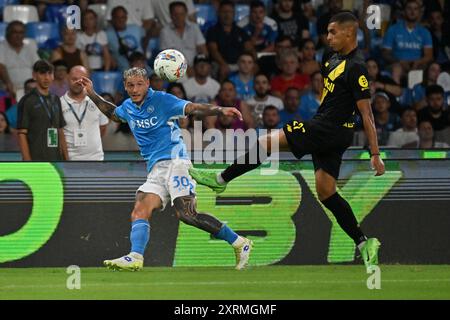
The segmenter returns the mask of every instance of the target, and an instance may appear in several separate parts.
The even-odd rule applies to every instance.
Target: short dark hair
[[[350,22],[352,22],[357,23],[358,21],[357,17],[351,12],[349,11],[341,11],[330,18],[329,23],[337,22],[339,24]]]
[[[289,36],[283,34],[279,36],[278,36],[275,41],[275,43],[278,43],[286,41],[290,41],[292,46],[294,42],[292,38]]]
[[[36,81],[36,80],[32,78],[28,79],[24,82],[24,88],[26,88],[29,84],[37,82]]]
[[[402,110],[400,116],[403,117],[403,115],[407,112],[414,112],[417,116],[417,111],[413,108],[408,106],[408,107]]]
[[[224,6],[229,6],[233,7],[234,10],[235,6],[235,5],[233,1],[229,0],[222,0],[219,5],[219,9],[223,7]]]
[[[169,93],[174,88],[179,88],[182,92],[184,97],[182,98],[185,99],[186,99],[186,92],[183,85],[181,83],[173,82],[171,84],[170,82],[166,89],[166,92]]]
[[[62,66],[67,68],[65,69],[68,69],[68,65],[66,61],[62,59],[59,59],[53,62],[53,66],[56,70],[56,68]]]
[[[146,56],[142,53],[138,51],[133,51],[135,52],[131,53],[128,59],[130,64],[132,64],[137,61],[146,61]]]
[[[252,9],[261,7],[265,9],[265,5],[262,1],[258,0],[253,0],[252,2],[251,0],[250,6],[250,10],[252,10]]]
[[[114,16],[117,12],[118,11],[122,10],[123,11],[127,14],[128,14],[128,12],[124,6],[117,6],[113,8],[111,12],[111,16]]]
[[[269,77],[266,73],[260,71],[254,75],[254,79],[255,79],[260,76],[262,76],[266,77],[269,82],[270,82],[270,78]]]
[[[176,6],[182,6],[187,13],[188,9],[185,3],[181,1],[174,1],[176,2],[171,2],[169,5],[169,12],[172,13],[172,12]]]
[[[427,87],[426,88],[426,96],[428,97],[432,95],[433,94],[442,94],[440,95],[444,96],[444,90],[440,85],[434,84],[435,85],[430,85]]]
[[[33,72],[40,73],[54,72],[54,66],[47,60],[42,59],[37,61],[36,61],[33,66]]]
[[[307,39],[303,39],[301,42],[299,47],[301,48],[299,49],[303,49],[307,43],[311,43],[309,42],[313,43],[314,47],[316,47],[314,40],[310,38],[305,38]]]
[[[277,110],[279,109],[272,105],[268,105],[264,107],[263,112],[263,116],[267,111],[274,110],[279,111]]]

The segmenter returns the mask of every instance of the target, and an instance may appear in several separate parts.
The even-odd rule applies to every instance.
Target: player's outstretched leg
[[[250,254],[254,243],[250,240],[237,234],[230,228],[211,215],[206,213],[198,213],[196,210],[196,201],[195,196],[190,195],[188,196],[181,196],[173,200],[177,215],[181,221],[187,224],[198,228],[211,234],[216,238],[226,241],[234,248],[236,259],[236,264],[235,269],[240,270],[244,269],[248,264],[250,258]]]
[[[335,217],[340,227],[345,231],[347,235],[351,237],[360,251],[365,265],[368,270],[373,266],[378,265],[378,251],[381,243],[375,238],[367,239],[360,227],[349,203],[336,192],[336,179],[322,169],[316,170],[316,187],[319,198],[323,205],[331,211]]]
[[[269,135],[263,136],[259,138],[257,143],[244,155],[241,157],[236,159],[232,165],[227,168],[222,172],[218,174],[205,170],[194,169],[193,167],[189,169],[189,173],[199,184],[207,186],[217,193],[223,192],[226,188],[226,184],[232,180],[250,171],[259,167],[268,157],[272,151],[274,145],[276,145],[282,149],[286,149],[288,145],[283,129]],[[277,140],[275,144],[274,140]]]
[[[132,222],[130,235],[131,249],[130,253],[122,257],[111,260],[105,260],[104,265],[108,268],[114,270],[138,271],[143,268],[144,258],[143,258],[146,247],[150,237],[150,227],[149,220],[154,209],[160,208],[161,204],[161,200],[156,194],[139,192],[137,193],[135,206],[131,216]]]

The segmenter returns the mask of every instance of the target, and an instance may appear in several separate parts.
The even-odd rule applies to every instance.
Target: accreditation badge
[[[48,128],[47,131],[47,146],[53,148],[59,147],[58,146],[58,130],[55,128]]]
[[[87,133],[85,129],[74,129],[74,146],[77,147],[82,147],[87,146]]]

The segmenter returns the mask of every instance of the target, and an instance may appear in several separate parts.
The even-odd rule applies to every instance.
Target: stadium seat
[[[35,39],[39,49],[52,49],[56,48],[60,40],[60,37],[58,25],[56,23],[42,22],[34,22],[26,24],[26,37]]]
[[[119,92],[122,85],[122,74],[119,72],[105,72],[99,71],[101,72],[93,72],[91,75],[91,79],[93,83],[95,91],[100,94],[106,92],[114,95],[118,90]]]
[[[146,57],[149,61],[153,62],[160,50],[160,44],[159,37],[154,37],[150,39],[148,45],[146,49]]]
[[[217,15],[214,7],[210,4],[197,4],[195,5],[196,11],[196,20],[202,32],[205,33],[208,29],[210,27],[216,24],[217,22]]]
[[[0,0],[0,21],[4,20],[3,19],[3,10],[5,6],[9,5],[13,5],[20,4],[20,1],[18,0]]]
[[[98,19],[98,27],[101,29],[106,29],[107,25],[108,27],[108,22],[106,17],[108,8],[107,9],[107,4],[90,4],[89,6],[88,4],[88,9],[90,9],[97,13]]]
[[[60,28],[66,24],[67,14],[66,12],[68,5],[52,4],[51,5],[47,5],[45,10],[44,17],[44,21],[49,22],[56,23],[60,26],[58,27]]]
[[[32,5],[8,5],[4,7],[3,11],[4,23],[8,23],[15,20],[19,20],[25,24],[31,22],[35,22],[39,21],[38,11],[36,7]]]
[[[411,89],[417,84],[422,82],[423,80],[423,70],[410,70],[408,74],[408,88]]]
[[[250,6],[246,4],[236,4],[235,9],[235,15],[234,20],[237,22],[241,20],[245,17],[248,17],[249,15],[250,10]]]
[[[6,29],[8,24],[3,22],[0,22],[0,41],[6,40],[5,39]]]

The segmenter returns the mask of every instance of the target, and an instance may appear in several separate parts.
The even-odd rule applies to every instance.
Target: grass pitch
[[[68,275],[65,268],[34,268],[0,269],[0,299],[112,299],[205,300],[245,300],[260,299],[264,300],[337,299],[450,299],[450,265],[381,265],[381,290],[368,290],[366,283],[369,276],[362,265],[332,265],[330,266],[277,266],[255,267],[242,271],[236,271],[231,268],[206,267],[202,268],[154,268],[148,267],[140,272],[116,272],[102,268],[81,268],[81,290],[69,290],[66,286]]]

